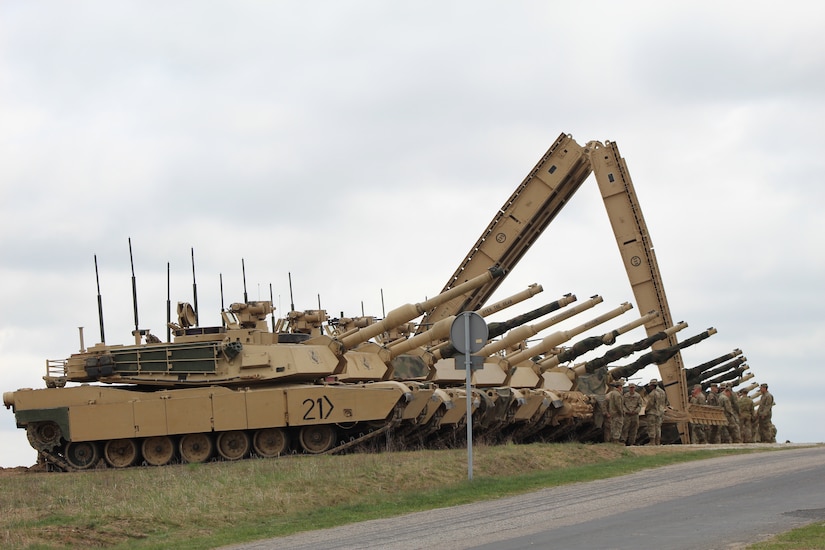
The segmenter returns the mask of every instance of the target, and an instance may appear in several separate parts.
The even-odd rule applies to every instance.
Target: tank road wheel
[[[100,459],[100,455],[98,445],[94,442],[67,442],[64,454],[67,462],[70,466],[76,469],[81,470],[92,468]]]
[[[205,462],[212,456],[214,449],[214,444],[211,435],[206,433],[201,433],[197,434],[189,434],[182,436],[179,445],[179,450],[181,458],[188,463],[200,463]]]
[[[221,433],[217,439],[217,445],[218,453],[224,458],[228,460],[237,460],[242,458],[248,454],[250,450],[250,442],[249,437],[244,431],[230,431]]]
[[[256,454],[265,458],[271,458],[276,457],[282,454],[286,451],[288,444],[288,437],[285,431],[280,428],[261,429],[256,431],[253,438],[253,447]]]
[[[137,443],[132,439],[118,439],[106,442],[104,449],[104,460],[111,466],[117,468],[123,468],[131,466],[137,462],[139,452]]]
[[[45,421],[47,422],[30,423],[26,429],[28,439],[32,447],[39,451],[55,449],[60,443],[62,436],[61,430],[55,422],[51,421]]]
[[[336,437],[335,428],[331,425],[309,425],[301,428],[299,434],[300,445],[309,453],[316,454],[322,453],[332,448],[335,442]]]
[[[157,436],[144,439],[142,446],[142,453],[146,462],[150,465],[155,466],[161,466],[170,463],[174,457],[175,453],[175,447],[170,436]]]

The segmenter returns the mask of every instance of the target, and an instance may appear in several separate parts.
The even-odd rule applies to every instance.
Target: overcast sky
[[[404,303],[420,301],[439,292],[491,219],[560,133],[570,133],[579,142],[614,140],[626,159],[652,236],[674,319],[689,322],[681,340],[713,326],[720,332],[682,355],[691,367],[741,347],[758,382],[768,382],[777,402],[774,415],[780,441],[825,441],[823,392],[825,328],[824,157],[821,144],[825,118],[825,4],[814,2],[659,2],[429,1],[179,2],[47,2],[7,0],[0,10],[0,390],[42,386],[46,359],[62,359],[79,349],[77,326],[85,326],[87,345],[99,340],[94,255],[98,258],[107,343],[130,343],[133,322],[128,239],[132,241],[141,326],[165,337],[167,261],[170,265],[172,301],[192,299],[191,252],[194,248],[201,325],[219,324],[221,275],[226,303],[243,300],[242,258],[250,299],[268,299],[271,284],[278,312],[321,306],[336,315],[376,314]],[[503,298],[536,282],[546,290],[521,309],[536,308],[567,293],[604,296],[604,307],[583,316],[590,318],[633,298],[595,182],[592,176],[507,278],[493,299]],[[0,466],[32,465],[36,457],[9,410],[0,414]],[[641,314],[635,310],[587,335],[604,333]],[[503,320],[522,311],[515,308],[491,320]],[[622,343],[643,337],[634,331]]]

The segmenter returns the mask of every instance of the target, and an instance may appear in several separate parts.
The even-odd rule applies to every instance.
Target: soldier
[[[628,386],[628,390],[623,397],[623,407],[624,415],[622,431],[622,440],[628,446],[635,445],[639,426],[639,417],[642,406],[642,397],[636,390],[636,384],[631,382]]]
[[[761,395],[757,413],[758,421],[758,428],[761,442],[775,443],[775,435],[773,431],[772,420],[772,410],[774,403],[774,399],[771,393],[768,392],[768,384],[763,382],[760,386],[760,391]]]
[[[704,426],[700,424],[690,423],[691,437],[691,442],[695,444],[702,444],[707,442]],[[706,405],[706,399],[702,389],[701,384],[696,384],[693,388],[690,399],[690,404]]]
[[[753,427],[756,416],[753,400],[748,395],[745,389],[738,390],[738,398],[740,427],[743,443],[753,443]]]
[[[623,406],[623,399],[621,391],[622,382],[613,382],[611,391],[606,396],[606,414],[610,427],[610,443],[621,443],[622,430],[624,413]]]
[[[712,425],[707,428],[706,432],[707,442],[711,444],[719,444],[721,441],[719,425]],[[710,390],[706,397],[706,405],[718,407],[719,403],[718,385],[714,383],[710,385]]]
[[[733,443],[741,443],[741,438],[737,416],[731,404],[731,387],[726,385],[723,391],[719,396],[719,403],[723,410],[727,421],[727,425],[721,427],[722,433],[727,432],[728,440]]]
[[[728,383],[726,387],[732,392],[729,396],[731,404],[734,414],[735,419],[741,435],[740,411],[739,408],[738,399],[736,393],[733,391],[734,385],[733,383]]]
[[[661,445],[661,428],[662,420],[666,404],[666,394],[658,385],[658,379],[651,379],[648,385],[648,393],[645,405],[645,417],[647,425],[649,440],[648,445]]]
[[[732,443],[731,432],[727,428],[728,418],[726,414],[726,424],[719,427],[720,442],[723,444]],[[717,397],[719,402],[719,406],[724,409],[723,400],[722,398],[725,394],[725,390],[727,387],[727,383],[721,383],[719,386],[719,391]]]

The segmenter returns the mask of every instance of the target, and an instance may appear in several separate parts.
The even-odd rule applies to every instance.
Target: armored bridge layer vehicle
[[[388,313],[383,321],[337,336],[269,332],[265,319],[273,310],[270,302],[233,303],[223,314],[224,325],[213,327],[191,327],[191,306],[180,306],[174,341],[166,343],[136,328],[134,345],[94,345],[61,361],[47,361],[46,389],[23,389],[2,394],[5,406],[13,409],[18,427],[26,429],[28,441],[38,452],[38,460],[67,471],[93,468],[102,459],[110,466],[120,468],[142,463],[161,466],[179,459],[186,462],[204,462],[216,455],[231,461],[251,455],[274,457],[289,451],[292,440],[302,452],[320,453],[365,440],[422,414],[435,390],[432,385],[391,380],[380,351],[353,351],[378,334],[416,318],[438,304],[500,276],[501,270],[494,269],[424,302],[402,306]],[[356,362],[378,375],[375,380],[340,382],[338,375],[346,379],[347,368]],[[347,355],[357,354],[357,362]]]

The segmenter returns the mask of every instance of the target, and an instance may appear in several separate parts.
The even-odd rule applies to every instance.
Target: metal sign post
[[[463,312],[456,317],[451,326],[450,333],[451,343],[454,348],[464,355],[464,367],[466,371],[466,414],[468,461],[468,480],[472,481],[473,477],[472,438],[472,380],[473,361],[471,354],[477,352],[486,344],[488,337],[488,328],[482,317],[474,312]]]

